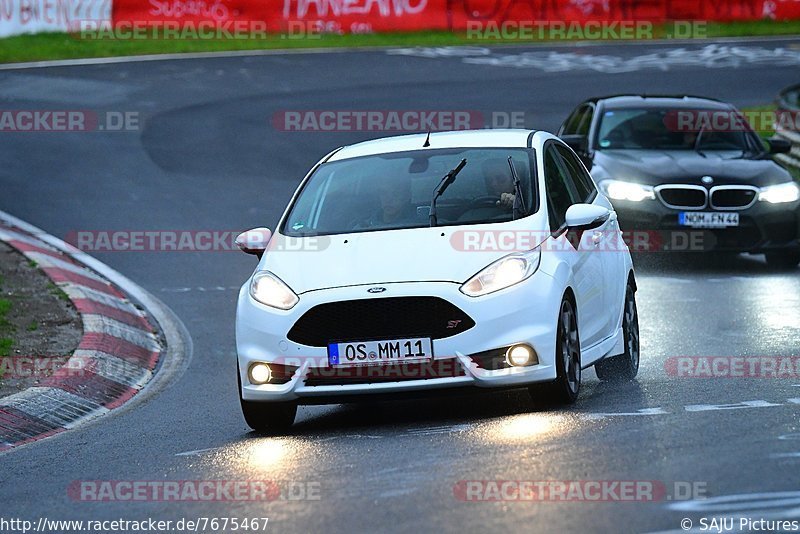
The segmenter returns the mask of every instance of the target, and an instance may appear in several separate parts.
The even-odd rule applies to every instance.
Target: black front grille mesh
[[[752,189],[746,189],[721,189],[712,192],[711,203],[715,208],[741,208],[749,206],[756,200],[756,191]]]
[[[673,207],[695,208],[699,209],[705,207],[706,203],[706,192],[699,189],[694,189],[665,187],[659,190],[659,195],[664,203],[668,206]]]
[[[416,337],[447,338],[470,329],[475,325],[474,320],[456,306],[438,297],[389,297],[332,302],[318,305],[310,309],[294,324],[287,337],[293,342],[316,347],[324,347],[333,342],[351,341],[382,340]]]

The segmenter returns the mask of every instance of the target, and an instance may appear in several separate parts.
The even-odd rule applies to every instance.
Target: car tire
[[[239,386],[239,397],[242,411],[245,421],[250,428],[259,433],[269,435],[276,435],[286,432],[293,424],[296,416],[297,408],[297,402],[257,402],[244,400],[242,397],[241,377],[237,364],[237,378]]]
[[[544,400],[561,404],[573,404],[579,396],[582,370],[581,365],[580,342],[576,311],[571,301],[565,298],[561,303],[556,334],[556,343],[555,360],[557,377],[555,381],[540,388],[530,387],[530,393],[535,400]]]
[[[638,373],[640,358],[640,341],[638,321],[638,314],[634,291],[630,284],[627,284],[623,312],[623,320],[622,324],[625,350],[623,354],[601,360],[595,364],[595,371],[599,379],[603,381],[626,381],[633,380]]]
[[[800,250],[796,249],[790,250],[783,250],[765,253],[765,257],[768,265],[773,268],[782,269],[795,269],[800,263]]]

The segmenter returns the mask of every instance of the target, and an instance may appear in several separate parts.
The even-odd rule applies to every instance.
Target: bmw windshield
[[[444,176],[466,158],[466,164],[436,201],[437,226],[473,224],[511,221],[514,217],[513,203],[516,192],[508,157],[512,159],[526,208],[523,217],[536,211],[534,188],[531,177],[535,176],[533,150],[517,148],[458,148],[454,149],[423,150],[365,156],[322,164],[309,179],[292,206],[281,231],[286,235],[296,237],[426,227],[431,225],[430,210],[434,192]]]
[[[714,110],[640,109],[626,109],[606,110],[601,117],[596,144],[599,149],[621,149],[723,151],[755,152],[759,149],[753,142],[747,126],[739,120],[741,116],[734,110]],[[718,125],[722,116],[726,119],[723,126]]]

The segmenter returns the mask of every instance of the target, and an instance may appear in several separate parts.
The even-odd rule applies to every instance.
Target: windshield
[[[606,111],[601,118],[597,140],[597,147],[603,149],[647,149],[670,150],[700,150],[705,151],[722,150],[751,151],[752,147],[748,140],[748,133],[744,127],[721,129],[712,127],[705,118],[717,116],[721,113],[729,115],[736,112],[713,110],[689,110],[688,115],[694,119],[683,123],[678,120],[682,113],[686,114],[687,110],[667,109],[654,109],[623,109]]]
[[[445,175],[456,167],[463,158],[468,161],[454,181],[436,201],[437,226],[512,221],[515,190],[508,158],[511,157],[519,180],[526,210],[524,216],[536,211],[532,182],[534,159],[532,150],[516,148],[458,148],[460,149],[422,150],[360,157],[322,164],[312,175],[293,204],[282,229],[285,235],[298,237],[431,226],[430,207],[435,189]]]

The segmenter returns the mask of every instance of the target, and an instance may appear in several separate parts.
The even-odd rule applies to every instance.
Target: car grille
[[[368,365],[349,367],[342,367],[310,368],[305,380],[305,385],[310,387],[332,385],[351,385],[419,380],[460,377],[466,375],[465,371],[456,358],[448,358],[429,362],[417,362],[402,364],[376,365]]]
[[[710,204],[712,208],[720,210],[727,210],[746,209],[753,205],[757,201],[758,195],[758,190],[754,187],[723,186],[712,188],[710,194]]]
[[[659,186],[656,190],[658,197],[665,206],[675,209],[702,209],[706,207],[708,193],[706,189],[698,186],[678,185],[667,185],[663,186]]]
[[[287,336],[292,342],[315,347],[326,347],[330,342],[345,341],[361,341],[375,339],[393,339],[415,337],[447,338],[468,330],[475,325],[474,320],[456,306],[438,297],[388,297],[334,302],[317,305],[306,312],[293,326]]]

